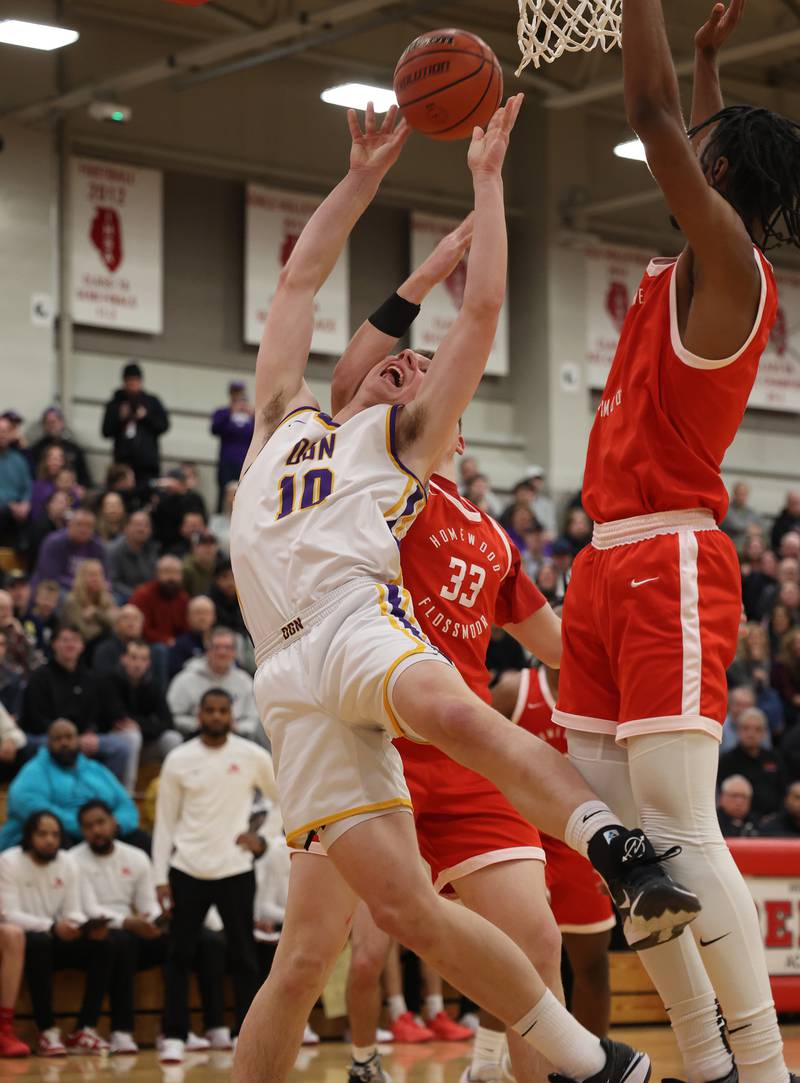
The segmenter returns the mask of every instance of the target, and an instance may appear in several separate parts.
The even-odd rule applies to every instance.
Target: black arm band
[[[395,291],[369,318],[369,322],[378,330],[394,338],[402,338],[406,333],[420,312],[422,306],[414,304],[403,299]]]

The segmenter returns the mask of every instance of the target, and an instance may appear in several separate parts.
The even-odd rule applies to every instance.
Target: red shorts
[[[616,922],[611,900],[603,891],[601,880],[589,862],[561,841],[546,835],[542,835],[542,842],[546,856],[546,880],[550,898],[550,905],[561,933],[591,934],[612,929]]]
[[[682,730],[701,730],[719,739],[727,708],[726,671],[735,654],[742,609],[740,569],[732,541],[715,526],[708,511],[665,513],[596,526],[594,540],[576,558],[563,612],[563,653],[555,721],[566,728],[615,735],[619,742],[635,735]]]
[[[455,894],[449,886],[459,878],[496,863],[518,860],[546,860],[539,832],[522,817],[490,782],[476,773],[456,763],[434,747],[415,745],[405,740],[398,740],[396,744],[402,756],[406,781],[411,795],[417,833],[421,854],[430,867],[435,889],[440,893]]]

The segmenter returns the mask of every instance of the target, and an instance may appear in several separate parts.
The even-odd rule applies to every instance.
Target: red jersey
[[[553,721],[552,715],[555,707],[555,701],[547,682],[546,669],[542,666],[538,670],[532,669],[523,670],[520,675],[520,683],[517,701],[511,717],[512,721],[550,745],[562,754],[567,754],[567,743],[566,730]]]
[[[719,523],[726,514],[729,499],[720,475],[721,462],[740,425],[777,312],[777,290],[771,265],[759,251],[754,249],[761,280],[761,297],[753,331],[744,346],[729,358],[717,361],[704,360],[687,351],[681,342],[677,319],[676,260],[652,260],[629,310],[590,437],[583,490],[583,506],[592,519],[600,523],[653,513],[699,508],[710,509]]]
[[[411,594],[415,616],[426,635],[455,665],[470,688],[486,702],[490,704],[489,677],[485,662],[492,626],[522,622],[545,605],[547,601],[521,568],[520,554],[501,527],[491,518],[461,496],[455,484],[440,475],[431,477],[428,502],[400,544],[403,584]]]

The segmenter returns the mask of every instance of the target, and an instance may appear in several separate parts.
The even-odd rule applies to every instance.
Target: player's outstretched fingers
[[[374,105],[372,101],[368,101],[365,114],[365,133],[368,135],[374,133],[376,128]]]
[[[386,113],[381,128],[381,132],[384,134],[389,134],[393,132],[395,127],[395,122],[398,111],[398,106],[392,104]]]
[[[359,141],[362,137],[362,133],[358,117],[356,111],[353,109],[347,109],[347,117],[350,134],[354,142]]]
[[[507,102],[503,111],[502,124],[504,130],[509,134],[514,126],[518,117],[524,101],[524,94],[520,93],[511,97]]]

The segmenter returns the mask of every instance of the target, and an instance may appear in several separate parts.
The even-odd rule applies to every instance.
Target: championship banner
[[[800,274],[778,269],[776,275],[778,290],[778,313],[769,343],[760,363],[757,379],[749,402],[750,407],[800,413]]]
[[[163,328],[163,244],[162,175],[160,171],[100,160],[72,157],[71,162],[71,232],[72,316],[77,323],[120,330],[159,334]]]
[[[305,225],[320,203],[318,198],[268,188],[255,184],[248,184],[246,194],[245,254],[244,341],[255,346],[260,342],[269,307],[277,287],[280,272],[287,262]],[[349,251],[346,246],[329,278],[318,293],[315,302],[315,324],[311,349],[315,353],[341,355],[350,340]]]
[[[426,298],[421,311],[411,328],[411,349],[435,351],[451,326],[461,307],[465,288],[468,255],[466,256],[447,280],[436,286]],[[460,223],[457,219],[411,213],[411,262],[413,267],[418,267],[432,252],[441,239]],[[485,370],[489,375],[507,375],[509,371],[508,299],[501,310],[496,337]]]
[[[599,247],[586,250],[586,382],[590,389],[602,390],[612,362],[625,318],[651,258],[652,254],[644,250],[620,247]]]

